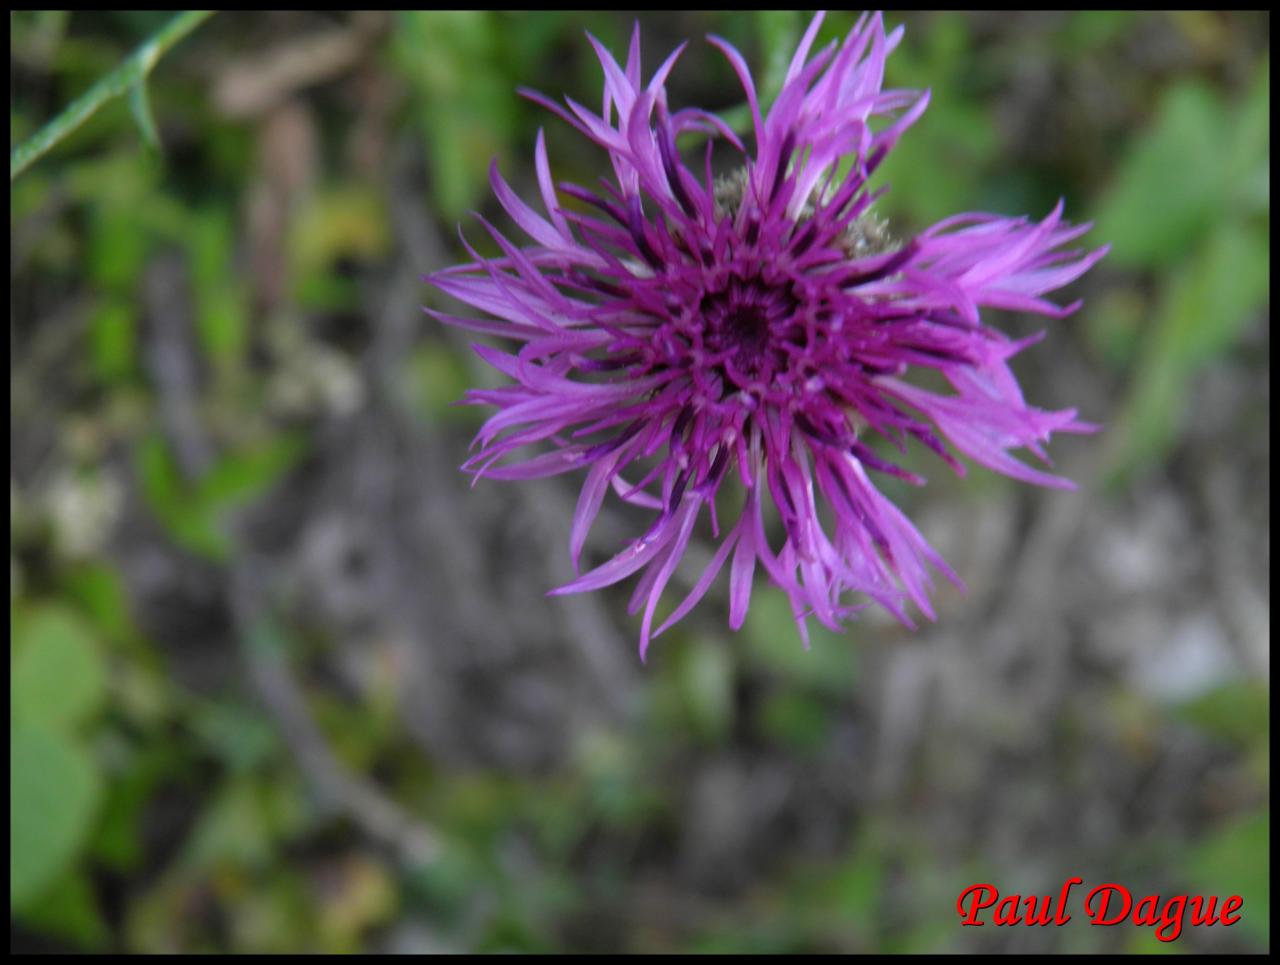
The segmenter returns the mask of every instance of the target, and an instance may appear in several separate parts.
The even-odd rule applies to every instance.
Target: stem
[[[98,82],[24,143],[11,151],[11,182],[30,165],[75,130],[109,100],[122,95],[144,82],[151,69],[163,54],[211,16],[215,11],[188,11],[177,15],[159,31],[146,41],[122,64]]]

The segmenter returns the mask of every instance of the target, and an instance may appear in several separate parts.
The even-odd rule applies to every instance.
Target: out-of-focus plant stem
[[[103,104],[126,93],[130,94],[132,111],[149,143],[156,144],[156,136],[145,89],[145,82],[149,72],[162,55],[211,16],[215,11],[187,11],[177,15],[145,42],[123,63],[71,104],[33,136],[11,151],[11,181],[94,114]]]

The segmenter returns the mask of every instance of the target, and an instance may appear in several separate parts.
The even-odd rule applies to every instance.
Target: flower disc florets
[[[904,130],[923,113],[928,93],[881,90],[885,59],[903,33],[885,34],[880,17],[862,18],[844,41],[809,57],[822,17],[818,16],[802,40],[768,116],[761,114],[749,72],[737,50],[715,37],[744,86],[755,129],[754,156],[720,120],[697,109],[669,112],[664,84],[680,49],[643,85],[637,31],[624,69],[592,38],[606,77],[601,115],[568,100],[569,110],[529,93],[609,152],[617,179],[598,193],[567,183],[558,187],[579,206],[563,204],[553,185],[541,132],[534,157],[546,218],[526,205],[493,168],[490,179],[501,205],[535,244],[519,248],[486,223],[503,254],[432,275],[436,286],[497,320],[432,313],[443,321],[524,343],[515,355],[478,345],[477,353],[516,384],[468,394],[470,401],[499,407],[476,438],[481,450],[466,465],[478,475],[515,479],[587,469],[569,542],[575,564],[608,489],[655,514],[648,531],[608,562],[555,592],[594,590],[642,570],[631,610],[644,609],[640,652],[648,646],[655,609],[706,507],[719,547],[690,592],[657,633],[689,612],[730,559],[730,625],[744,620],[756,563],[788,594],[803,637],[809,614],[833,628],[867,602],[845,601],[846,590],[861,593],[908,623],[906,600],[931,617],[929,565],[956,579],[907,518],[871,484],[869,470],[923,483],[874,451],[869,440],[878,435],[901,449],[914,437],[963,472],[947,444],[990,468],[1034,483],[1070,485],[1013,459],[1008,450],[1025,447],[1038,457],[1052,431],[1088,431],[1071,410],[1048,412],[1027,407],[1006,361],[1029,341],[1015,342],[981,323],[980,307],[1018,309],[1058,317],[1070,312],[1038,297],[1077,278],[1106,251],[1059,250],[1088,229],[1061,222],[1061,204],[1040,224],[988,215],[959,215],[898,243],[875,213],[867,181]],[[683,164],[676,139],[691,130],[725,138],[744,158],[734,174],[713,178],[709,141],[700,175]],[[743,486],[742,512],[722,538],[714,499],[731,475]],[[921,388],[907,376],[914,368],[940,371],[954,391],[945,395]],[[553,447],[520,463],[498,463],[535,442]],[[766,505],[778,516],[777,532],[766,521]]]

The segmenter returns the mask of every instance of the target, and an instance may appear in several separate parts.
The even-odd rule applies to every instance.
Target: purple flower
[[[1106,252],[1063,248],[1089,229],[1062,221],[1062,203],[1041,222],[971,213],[950,218],[911,238],[896,239],[875,213],[867,181],[902,134],[926,110],[928,91],[881,90],[886,58],[902,37],[901,26],[886,36],[880,15],[861,18],[844,41],[809,57],[822,17],[817,16],[801,41],[770,111],[763,115],[748,68],[731,44],[712,36],[744,86],[756,134],[754,156],[719,118],[698,109],[669,110],[664,83],[684,45],[643,83],[637,27],[624,68],[592,37],[605,75],[600,115],[566,98],[568,110],[536,93],[524,91],[608,152],[616,178],[596,191],[553,181],[541,131],[534,154],[545,217],[521,200],[493,166],[490,177],[499,202],[532,243],[519,247],[481,218],[503,255],[450,268],[429,277],[438,288],[492,318],[476,319],[432,312],[439,320],[520,343],[512,353],[478,344],[474,351],[514,384],[468,393],[467,401],[498,407],[477,436],[478,451],[463,467],[479,476],[518,480],[586,470],[569,539],[574,566],[607,492],[654,513],[649,529],[614,557],[552,593],[591,591],[640,573],[630,611],[644,610],[639,649],[691,610],[728,563],[731,628],[744,622],[756,566],[788,594],[803,640],[809,615],[832,628],[873,601],[910,626],[908,600],[932,620],[930,566],[960,582],[905,515],[876,489],[869,472],[923,484],[872,446],[879,435],[901,450],[914,437],[963,475],[953,449],[998,472],[1033,483],[1070,488],[1071,483],[1017,461],[1009,452],[1022,446],[1047,463],[1042,445],[1054,431],[1089,432],[1072,410],[1046,411],[1027,406],[1007,361],[1037,337],[1014,341],[983,323],[980,308],[1014,309],[1058,317],[1071,313],[1041,296],[1078,278]],[[705,512],[718,547],[690,592],[655,632],[651,628],[659,600]],[[712,139],[717,135],[741,154],[741,168],[727,176],[712,176]],[[685,166],[678,140],[689,131],[709,135],[701,163]],[[953,392],[924,389],[909,374],[926,368],[942,373]],[[717,496],[737,510],[735,520],[717,518]],[[550,451],[503,462],[537,443]]]

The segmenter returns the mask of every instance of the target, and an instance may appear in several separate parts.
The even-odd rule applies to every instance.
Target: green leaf
[[[11,680],[12,714],[19,723],[67,730],[92,714],[100,704],[104,692],[105,672],[91,630],[72,611],[49,605],[19,620]]]
[[[240,357],[248,341],[248,313],[245,286],[230,262],[235,247],[234,232],[230,218],[225,211],[212,208],[203,210],[193,220],[190,238],[192,279],[197,301],[197,330],[205,355],[219,362],[234,361]]]
[[[1127,372],[1141,343],[1148,301],[1137,287],[1117,286],[1103,293],[1090,303],[1088,313],[1082,313],[1080,320],[1092,350],[1101,361],[1119,372]]]
[[[755,13],[757,33],[762,39],[765,66],[758,94],[762,107],[767,110],[781,88],[792,56],[800,36],[800,21],[796,10],[762,10]]]
[[[1153,127],[1137,137],[1103,201],[1097,219],[1096,234],[1113,245],[1109,260],[1115,266],[1163,266],[1184,256],[1220,214],[1229,184],[1223,176],[1221,153],[1223,105],[1215,94],[1198,83],[1185,82],[1171,89],[1165,96]]]
[[[499,32],[495,13],[483,11],[423,11],[402,13],[393,41],[393,55],[415,92],[428,161],[432,199],[438,214],[453,222],[475,206],[484,191],[491,158],[505,154],[521,106],[512,95],[513,82],[508,82],[507,68],[495,39]]]
[[[148,239],[145,230],[138,222],[138,199],[134,195],[139,189],[127,178],[124,183],[111,185],[101,190],[92,209],[87,267],[92,280],[104,289],[130,297],[147,255]],[[99,173],[109,175],[115,172],[108,170]]]
[[[762,707],[760,725],[764,734],[800,751],[812,751],[821,746],[829,730],[829,714],[819,699],[814,696],[790,692],[771,695]]]
[[[11,150],[11,181],[37,159],[95,114],[104,103],[127,92],[130,96],[130,106],[148,141],[158,142],[143,83],[148,72],[163,53],[211,15],[213,11],[186,11],[175,16],[160,30],[141,45],[127,60],[69,105],[29,140]]]
[[[1059,30],[1052,38],[1060,57],[1068,60],[1094,54],[1100,48],[1115,41],[1133,26],[1138,17],[1133,11],[1100,10],[1096,11],[1080,11],[1072,14],[1063,29]]]
[[[855,677],[855,650],[848,635],[837,634],[824,628],[812,619],[808,620],[811,645],[807,651],[803,646],[786,597],[775,589],[758,586],[753,596],[743,630],[752,662],[761,668],[773,672],[785,680],[811,687],[817,692],[837,695],[847,693]]]
[[[687,715],[694,730],[706,739],[715,740],[725,735],[731,726],[733,717],[733,664],[728,647],[719,642],[703,641],[685,648],[678,661],[679,684]]]
[[[349,186],[341,189],[322,192],[302,214],[294,238],[302,253],[300,263],[304,270],[327,266],[342,258],[365,260],[376,259],[385,254],[389,245],[388,214],[384,198],[374,189],[358,186]]]
[[[120,573],[107,564],[94,563],[80,565],[66,570],[63,575],[62,589],[82,610],[100,632],[115,642],[123,642],[133,637],[134,629],[128,598]]]
[[[135,362],[136,311],[132,302],[124,299],[110,299],[100,306],[92,317],[90,325],[90,350],[95,373],[103,382],[112,383],[123,381],[133,374]]]
[[[1238,221],[1227,221],[1219,225],[1189,271],[1179,276],[1180,285],[1174,292],[1157,337],[1159,351],[1187,364],[1201,364],[1229,347],[1265,301],[1269,292],[1269,236]]]
[[[1137,467],[1162,456],[1176,436],[1181,415],[1188,402],[1187,384],[1197,371],[1232,345],[1247,323],[1261,310],[1269,294],[1269,238],[1265,231],[1236,220],[1221,221],[1184,270],[1174,275],[1161,301],[1161,307],[1134,380],[1134,388],[1110,440],[1113,482]]]
[[[227,765],[229,772],[238,773],[251,771],[275,752],[278,746],[277,734],[270,722],[252,709],[234,704],[210,701],[199,705],[191,717],[191,728],[202,744]]]
[[[193,505],[186,485],[162,437],[157,434],[153,434],[140,443],[136,455],[138,472],[144,498],[169,535],[180,545],[193,552],[215,560],[223,560],[229,551],[229,543],[217,526],[217,520],[199,506]]]
[[[145,81],[140,78],[132,87],[129,93],[128,99],[130,111],[138,125],[144,141],[150,149],[158,153],[162,149],[156,126]]]
[[[855,837],[843,859],[820,880],[812,895],[806,895],[809,904],[832,910],[839,919],[851,918],[866,938],[873,938],[879,923],[879,907],[883,897],[885,872],[891,852],[884,845],[883,836],[888,832],[873,818]]]
[[[44,729],[18,724],[11,731],[11,910],[19,910],[36,899],[66,871],[87,838],[98,797],[99,779],[91,758],[67,739]]]
[[[1245,746],[1253,746],[1264,743],[1268,740],[1269,695],[1265,685],[1252,681],[1239,681],[1219,687],[1178,708],[1178,715],[1200,729],[1223,739]]]
[[[244,504],[263,494],[276,480],[294,464],[304,449],[305,441],[299,434],[285,434],[273,439],[269,442],[224,455],[200,481],[194,494],[197,504],[209,512],[221,512]]]
[[[262,797],[258,785],[249,778],[236,778],[227,782],[208,804],[184,846],[181,864],[187,868],[201,870],[224,868],[262,868],[269,860],[273,843],[271,831],[263,820]]]
[[[910,130],[910,148],[891,151],[873,178],[874,186],[891,188],[876,209],[887,215],[895,232],[911,225],[923,227],[960,211],[973,209],[985,180],[981,176],[1001,150],[1001,138],[988,104],[973,77],[972,28],[962,15],[949,11],[930,20],[930,29],[914,44],[902,44],[886,64],[886,87],[932,89],[930,108]],[[1007,172],[996,184],[1002,187],[1009,183]]]
[[[89,847],[89,854],[94,862],[119,872],[129,872],[137,869],[144,857],[143,838],[145,829],[144,818],[148,806],[162,782],[173,779],[180,768],[178,757],[190,749],[177,750],[173,743],[163,744],[157,742],[155,746],[131,749],[123,761],[114,759],[110,780],[104,789],[104,795]]]
[[[1245,212],[1269,214],[1270,156],[1270,89],[1269,58],[1264,58],[1257,68],[1254,83],[1245,101],[1233,115],[1225,159],[1225,178],[1232,192],[1233,203]]]
[[[216,560],[222,560],[230,550],[230,541],[224,530],[223,514],[258,497],[295,462],[306,444],[302,436],[289,434],[225,455],[196,484],[188,484],[182,477],[163,439],[154,434],[142,442],[137,452],[138,468],[144,495],[153,511],[175,541],[192,551]]]
[[[1191,850],[1183,864],[1183,870],[1192,894],[1216,895],[1222,898],[1237,894],[1243,898],[1238,928],[1258,938],[1264,945],[1269,941],[1269,872],[1267,858],[1269,854],[1269,814],[1263,809],[1215,831]]]
[[[540,825],[545,837],[553,840],[564,854],[580,839],[584,831],[582,813],[598,815],[606,824],[615,827],[637,827],[650,817],[661,798],[661,792],[645,781],[637,747],[618,734],[605,731],[594,731],[581,736],[578,748],[578,772],[585,787],[582,802],[557,800],[544,793],[534,795],[540,809]]]
[[[65,939],[87,951],[99,950],[108,941],[109,933],[89,880],[84,873],[74,872],[65,875],[41,893],[39,897],[21,911],[20,918],[27,927]]]
[[[438,343],[427,343],[418,347],[405,359],[403,377],[407,384],[406,393],[423,413],[432,417],[472,423],[475,419],[474,408],[458,405],[470,384],[466,367],[459,355]]]

